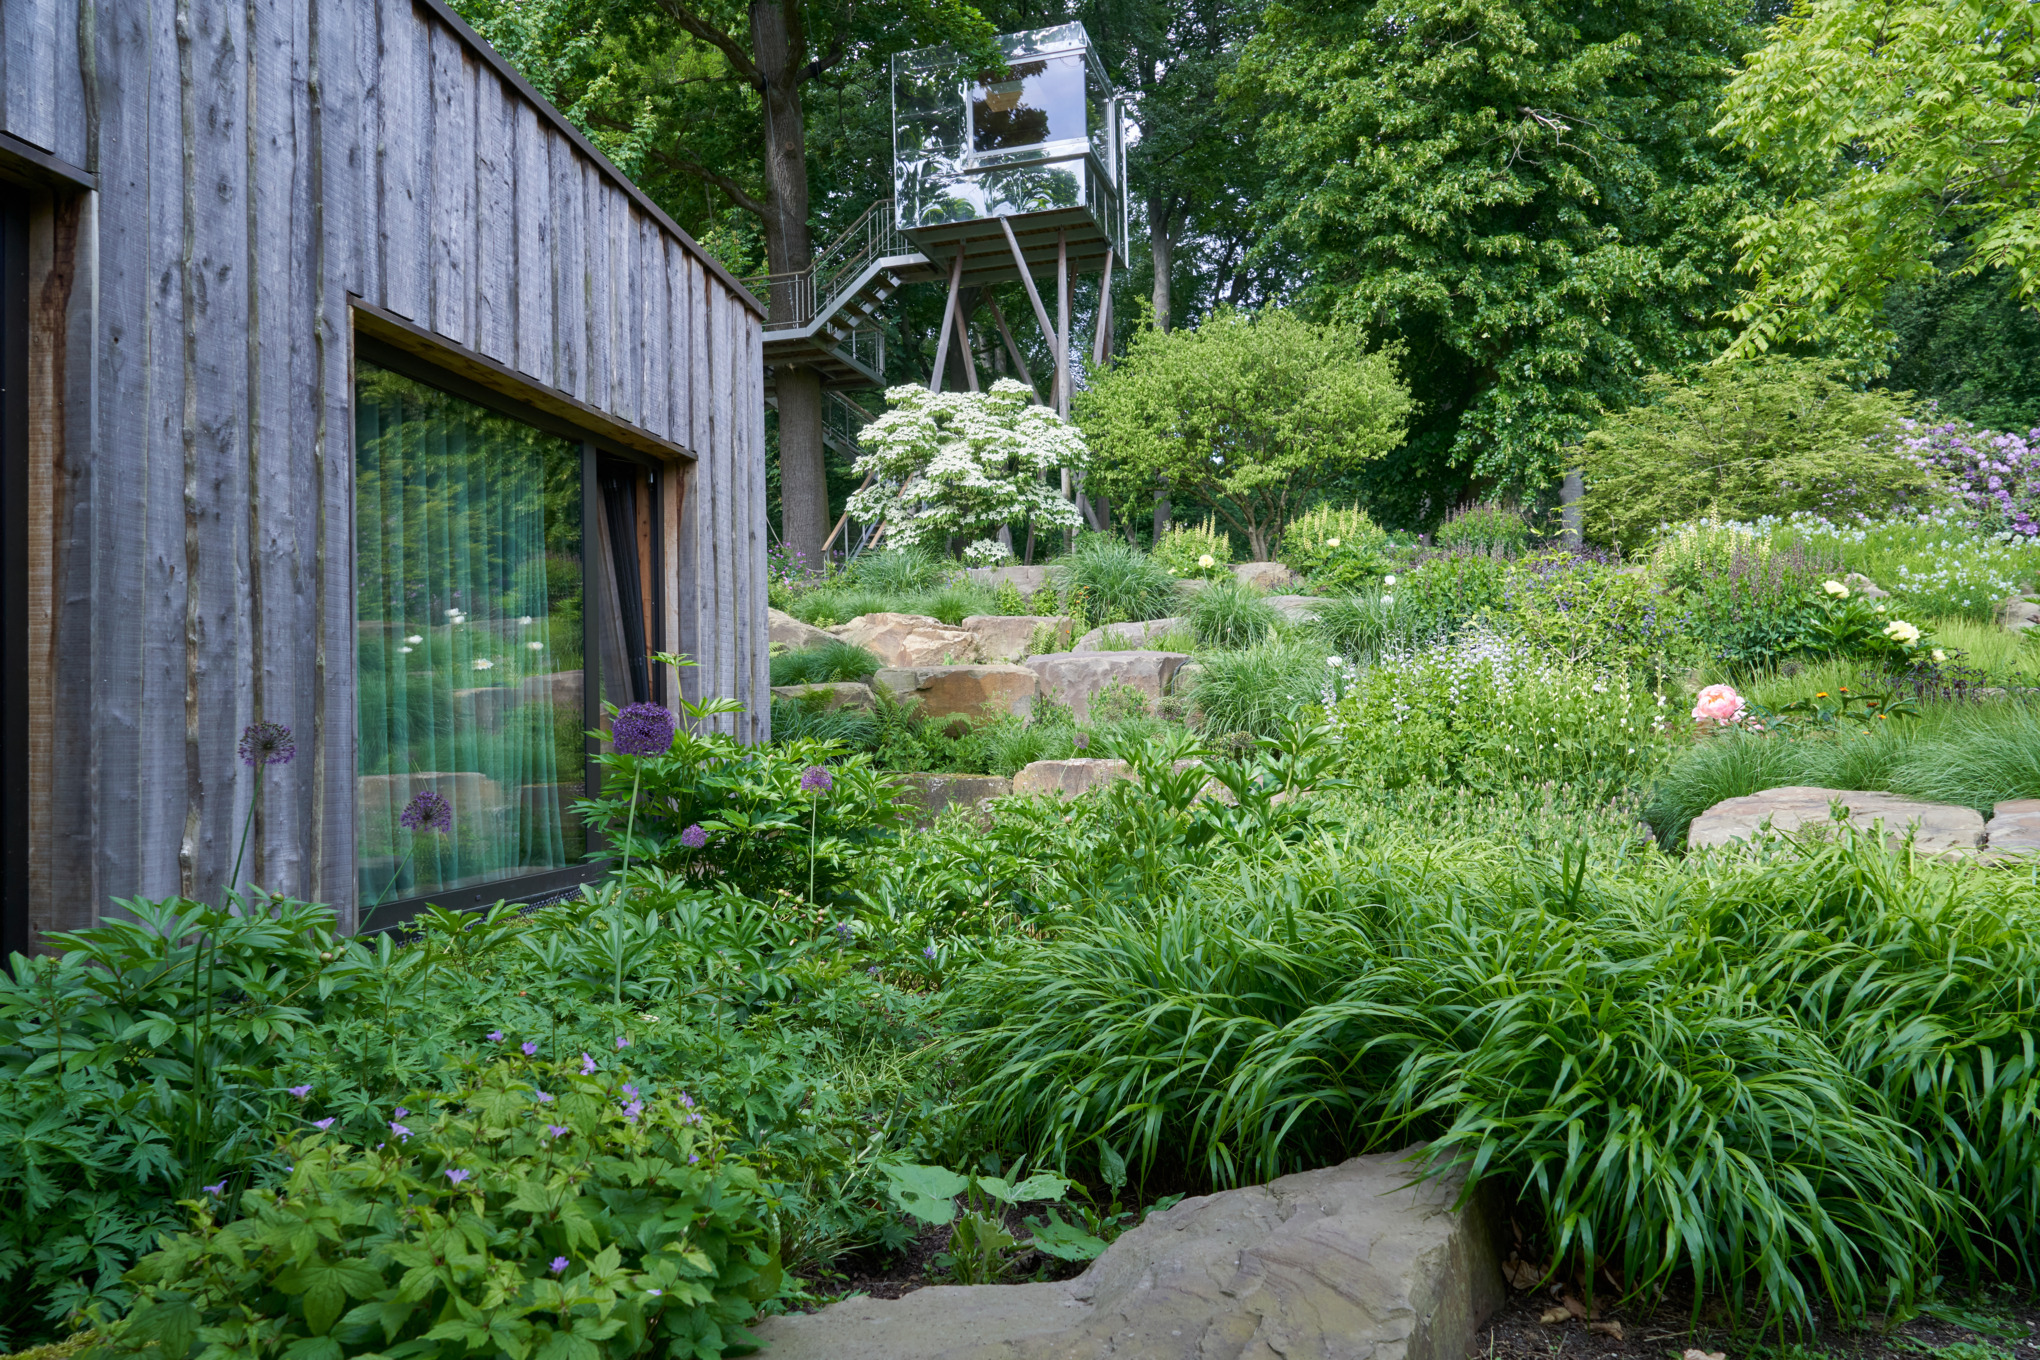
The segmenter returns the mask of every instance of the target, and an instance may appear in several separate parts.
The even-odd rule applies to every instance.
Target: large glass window
[[[605,526],[583,524],[593,454],[585,445],[373,362],[356,361],[356,589],[359,716],[358,853],[360,907],[428,898],[575,868],[588,860],[588,837],[571,807],[587,791],[588,676],[602,671],[584,656],[590,637],[618,654],[614,666],[642,673],[648,640],[642,627],[626,638],[584,618],[584,600],[593,593],[598,613],[616,616],[642,592],[635,579],[619,592]],[[405,809],[427,790],[444,800],[452,822],[444,831],[406,826]],[[587,541],[596,545],[596,591],[586,591]]]

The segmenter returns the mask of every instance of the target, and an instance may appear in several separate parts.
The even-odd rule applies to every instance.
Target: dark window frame
[[[26,194],[0,180],[0,961],[29,951],[33,942],[29,896],[29,845],[28,558],[28,231],[30,206]]]
[[[353,337],[353,360],[375,365],[578,444],[581,452],[583,598],[596,563],[594,517],[604,514],[597,470],[603,459],[633,463],[650,471],[653,529],[651,544],[655,632],[663,635],[666,563],[661,514],[668,478],[684,476],[686,469],[676,462],[662,461],[440,367],[412,352],[356,331]],[[413,917],[430,907],[476,912],[504,902],[525,904],[564,898],[606,873],[612,860],[593,857],[582,864],[527,874],[449,891],[387,901],[371,911],[366,903],[357,904],[357,933],[401,931]],[[600,731],[602,714],[599,611],[584,606],[582,628],[584,730]],[[586,795],[596,797],[601,787],[600,742],[584,736]],[[653,696],[664,703],[665,680],[656,667]],[[590,827],[586,837],[590,853],[599,852],[603,839]],[[661,636],[647,636],[647,652],[666,648],[671,644]],[[353,865],[347,881],[359,883],[358,865]],[[352,720],[359,723],[358,696]],[[350,410],[354,385],[350,366]],[[351,460],[353,433],[349,426]]]

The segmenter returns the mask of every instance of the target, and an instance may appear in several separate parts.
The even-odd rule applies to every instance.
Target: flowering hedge
[[[1989,431],[1960,420],[1931,424],[1907,420],[1900,446],[1925,468],[1940,476],[1985,532],[2009,532],[2032,538],[2040,535],[2040,428],[2025,433]]]

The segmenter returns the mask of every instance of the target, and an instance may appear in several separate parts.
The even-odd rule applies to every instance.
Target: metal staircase
[[[944,267],[924,254],[896,228],[893,199],[875,202],[853,225],[818,253],[810,269],[788,273],[755,275],[742,280],[770,311],[763,338],[768,385],[774,365],[801,364],[818,369],[830,388],[883,388],[884,340],[877,311],[901,285],[944,278]]]

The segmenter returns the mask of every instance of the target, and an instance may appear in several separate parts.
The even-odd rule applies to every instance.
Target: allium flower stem
[[[635,763],[633,771],[633,784],[627,820],[626,836],[620,877],[626,891],[630,859],[631,844],[634,836],[634,822],[642,772],[642,763]]]

